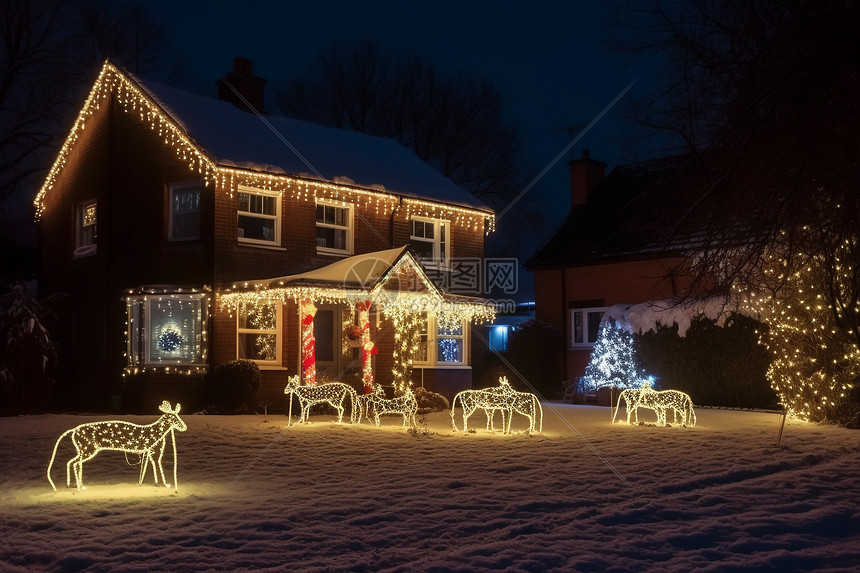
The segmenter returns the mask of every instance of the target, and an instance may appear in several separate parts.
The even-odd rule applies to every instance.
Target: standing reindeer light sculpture
[[[168,401],[164,401],[158,409],[164,414],[151,424],[141,425],[123,421],[104,421],[81,424],[63,433],[56,442],[47,471],[47,478],[55,492],[56,487],[51,477],[51,470],[60,442],[69,435],[77,453],[67,463],[67,487],[71,487],[71,473],[74,472],[77,490],[84,490],[82,473],[83,463],[92,459],[101,451],[106,450],[120,451],[139,455],[141,467],[138,485],[142,485],[148,466],[152,464],[154,480],[157,485],[159,472],[164,487],[170,487],[165,478],[162,462],[168,433],[172,441],[174,460],[173,488],[178,492],[176,447],[174,431],[186,431],[186,423],[178,416],[182,405],[178,404],[173,409]]]

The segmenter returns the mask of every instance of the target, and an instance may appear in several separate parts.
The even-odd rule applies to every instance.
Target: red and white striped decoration
[[[317,308],[310,299],[303,299],[300,305],[301,325],[301,332],[302,340],[301,344],[302,354],[301,360],[302,364],[302,378],[305,385],[312,385],[316,384],[316,367],[314,325],[313,323]]]

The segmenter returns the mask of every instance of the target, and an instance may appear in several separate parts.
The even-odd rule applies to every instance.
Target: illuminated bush
[[[248,360],[236,360],[215,366],[207,376],[211,403],[218,412],[245,412],[250,410],[255,398],[261,387],[262,381],[259,368],[255,362]]]

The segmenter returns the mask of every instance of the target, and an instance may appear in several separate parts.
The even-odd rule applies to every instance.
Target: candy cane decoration
[[[371,355],[379,353],[371,339],[370,328],[370,309],[372,305],[372,301],[364,301],[357,304],[359,326],[361,330],[362,377],[365,395],[371,393],[374,389],[374,378]]]
[[[313,322],[317,309],[311,300],[306,299],[301,302],[300,308],[301,318],[302,352],[302,377],[305,384],[310,385],[316,384],[316,368],[314,327]]]

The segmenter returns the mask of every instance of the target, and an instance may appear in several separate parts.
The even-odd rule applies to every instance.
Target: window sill
[[[318,255],[330,256],[332,257],[345,258],[353,255],[353,253],[348,251],[342,250],[332,249],[318,246],[316,251]]]
[[[97,243],[92,245],[82,246],[75,249],[72,255],[73,260],[91,257],[97,255]]]
[[[452,370],[460,370],[471,369],[471,365],[465,364],[413,364],[413,368],[422,369]]]
[[[272,244],[271,245],[254,242],[249,241],[240,239],[237,244],[241,247],[246,247],[262,249],[267,250],[282,251],[286,252],[286,248]]]

